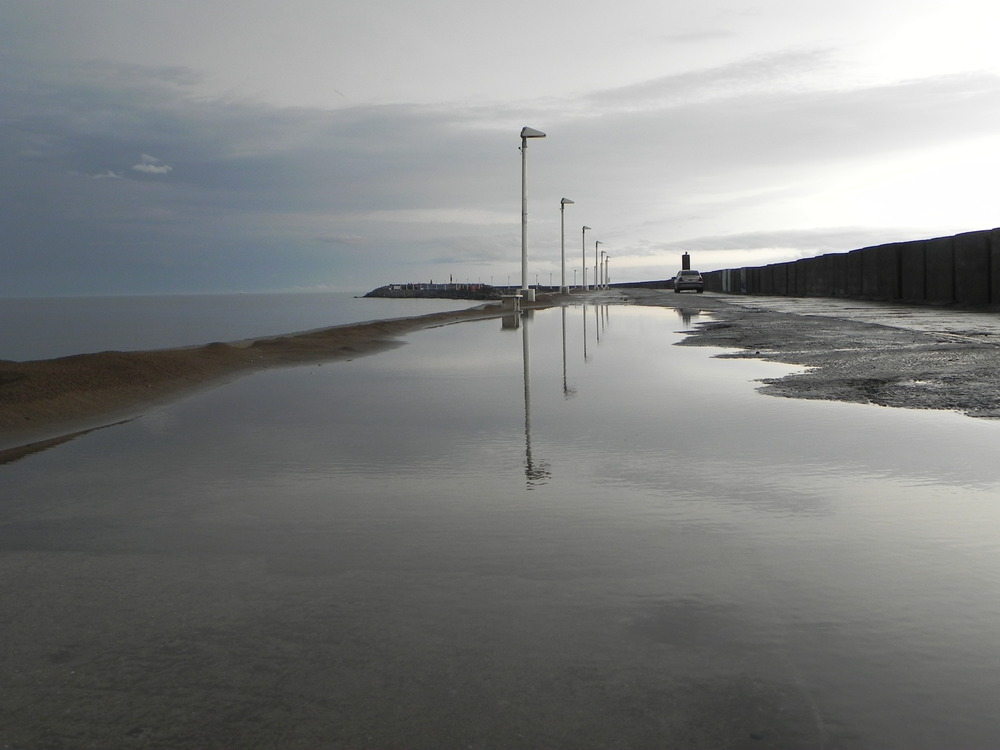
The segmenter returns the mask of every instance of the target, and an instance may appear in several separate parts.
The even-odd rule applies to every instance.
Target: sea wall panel
[[[725,291],[745,294],[861,298],[935,304],[958,304],[977,307],[1000,305],[1000,227],[990,230],[970,232],[947,237],[892,243],[763,266],[729,269],[711,283],[722,289],[725,280]]]
[[[875,298],[882,300],[897,300],[901,298],[900,287],[900,243],[879,246],[873,249],[877,266],[877,284]]]
[[[954,286],[955,268],[952,237],[944,237],[927,240],[925,244],[926,274],[926,293],[924,301],[936,304],[947,304],[955,301],[955,290]]]
[[[906,301],[919,302],[926,299],[926,250],[924,241],[911,241],[903,244],[901,250],[901,298]]]
[[[990,269],[991,265],[990,248],[990,236],[983,232],[972,232],[956,235],[953,239],[953,248],[955,264],[955,298],[957,302],[966,305],[979,306],[989,304],[991,295]]]

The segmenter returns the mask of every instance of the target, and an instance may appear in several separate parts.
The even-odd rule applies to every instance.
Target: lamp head
[[[584,231],[591,230],[592,228],[588,226],[583,226],[582,228]]]
[[[546,134],[543,132],[526,126],[521,129],[520,137],[523,139],[526,138],[545,138]]]
[[[572,200],[567,198],[562,198],[560,202],[562,206],[563,205],[573,204],[576,203]]]

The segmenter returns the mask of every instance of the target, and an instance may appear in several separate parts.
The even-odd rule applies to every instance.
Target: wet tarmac
[[[829,298],[800,298],[741,296],[737,298],[739,304],[748,308],[800,315],[822,316],[919,332],[957,337],[964,340],[1000,344],[1000,313],[941,306],[912,305],[860,300],[845,300]]]

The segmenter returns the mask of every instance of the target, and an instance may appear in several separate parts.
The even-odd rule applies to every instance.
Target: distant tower
[[[690,258],[689,254],[685,252],[682,256],[682,270],[690,270]]]

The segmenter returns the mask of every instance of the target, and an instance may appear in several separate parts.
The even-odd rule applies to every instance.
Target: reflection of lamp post
[[[563,197],[560,202],[561,234],[561,279],[560,294],[568,294],[569,290],[566,284],[565,259],[565,240],[564,217],[564,209],[567,204],[574,204],[574,201]]]
[[[521,228],[522,232],[521,253],[522,278],[521,293],[528,301],[534,301],[534,291],[529,291],[528,286],[527,255],[527,206],[526,183],[526,161],[527,139],[532,138],[545,138],[547,134],[529,127],[523,127],[520,134],[522,142],[521,151],[522,161],[522,207]]]
[[[598,269],[599,269],[598,256],[598,246],[603,243],[600,241],[595,241],[595,263],[594,280],[595,288],[599,288]]]
[[[576,389],[568,385],[567,374],[567,339],[566,335],[567,315],[567,305],[561,305],[562,327],[562,356],[563,378],[563,390],[564,398],[570,398],[576,395]]]
[[[551,475],[548,462],[535,460],[532,453],[531,430],[530,363],[529,330],[529,317],[524,317],[522,328],[522,352],[524,387],[525,439],[525,465],[526,489],[530,490],[539,484],[544,484]]]
[[[586,278],[586,238],[585,240],[587,230],[592,229],[588,226],[582,226],[582,283],[581,290],[587,290],[588,288]]]

